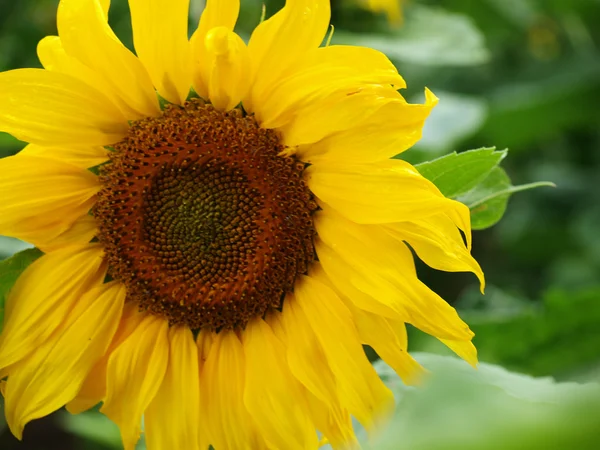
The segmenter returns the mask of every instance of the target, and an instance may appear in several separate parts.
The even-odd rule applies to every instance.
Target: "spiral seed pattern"
[[[143,119],[133,124],[127,137],[115,146],[109,162],[101,168],[100,177],[103,186],[93,212],[99,225],[99,240],[105,245],[110,275],[127,286],[127,301],[136,302],[142,309],[166,317],[171,324],[185,324],[195,331],[202,328],[214,330],[243,328],[251,318],[264,315],[268,310],[281,308],[285,295],[292,291],[297,275],[305,273],[314,257],[312,213],[318,208],[302,177],[304,165],[291,157],[280,156],[283,148],[276,132],[260,128],[252,116],[246,116],[238,109],[223,114],[199,100],[192,100],[183,106],[167,106],[161,117]]]

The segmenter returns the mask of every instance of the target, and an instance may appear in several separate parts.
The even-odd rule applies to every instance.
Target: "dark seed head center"
[[[168,106],[160,117],[143,119],[133,124],[127,137],[115,146],[109,162],[101,168],[102,189],[93,212],[99,224],[99,238],[105,247],[111,276],[127,285],[127,301],[136,302],[143,309],[168,319],[171,324],[185,324],[194,329],[243,328],[251,318],[264,315],[268,310],[280,308],[285,295],[292,290],[297,275],[305,273],[314,257],[312,214],[317,207],[302,177],[304,165],[291,157],[281,156],[283,147],[276,132],[260,128],[252,116],[244,116],[240,110],[222,113],[196,99],[181,106]]]

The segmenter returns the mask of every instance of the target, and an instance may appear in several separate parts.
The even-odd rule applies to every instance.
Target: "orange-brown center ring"
[[[185,324],[194,329],[243,328],[251,318],[263,315],[271,308],[280,308],[285,294],[292,290],[297,275],[306,272],[314,257],[313,238],[315,233],[311,215],[317,207],[309,190],[302,178],[303,164],[290,157],[279,156],[283,148],[275,131],[260,129],[253,117],[243,115],[239,109],[224,114],[199,100],[192,100],[183,107],[168,105],[161,117],[144,119],[133,124],[127,137],[115,146],[109,162],[100,171],[102,187],[93,213],[99,223],[99,238],[105,247],[111,276],[127,285],[127,301],[137,302],[141,308],[165,317],[172,324]]]

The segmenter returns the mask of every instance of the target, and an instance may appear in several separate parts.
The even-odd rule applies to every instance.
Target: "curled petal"
[[[209,80],[211,76],[211,68],[206,62],[208,58],[208,50],[206,46],[206,37],[211,29],[222,27],[232,32],[239,13],[240,5],[240,0],[207,0],[205,8],[201,16],[197,30],[193,34],[190,42],[192,50],[193,72],[193,86],[198,95],[205,99],[209,99]]]
[[[208,68],[207,74],[208,98],[217,109],[227,111],[238,105],[249,89],[250,81],[247,72],[250,63],[246,45],[238,35],[230,31],[225,27],[217,27],[212,29],[207,33],[205,41],[207,55],[206,64]]]

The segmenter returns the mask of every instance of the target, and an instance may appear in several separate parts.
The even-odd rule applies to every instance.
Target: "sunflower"
[[[136,56],[120,43],[107,23],[109,0],[61,0],[57,13],[58,35],[41,40],[37,51],[44,69],[18,69],[0,74],[0,129],[30,144],[17,155],[0,160],[0,233],[29,241],[45,253],[18,278],[6,303],[4,328],[0,338],[0,369],[8,426],[19,439],[27,422],[65,407],[74,414],[102,403],[101,411],[119,426],[125,450],[135,448],[143,422],[148,449],[316,449],[322,436],[338,449],[356,446],[351,417],[373,431],[393,408],[393,398],[366,358],[362,345],[369,344],[409,383],[417,380],[422,370],[407,352],[406,322],[438,338],[473,365],[477,362],[471,332],[452,307],[417,279],[411,248],[430,267],[448,271],[472,271],[484,282],[480,267],[470,255],[469,208],[444,196],[409,164],[393,157],[418,141],[423,123],[438,99],[427,90],[425,104],[408,104],[397,91],[406,85],[388,58],[369,48],[322,45],[329,26],[330,6],[326,0],[289,0],[281,10],[257,26],[247,44],[232,31],[239,12],[239,0],[209,0],[191,40],[187,34],[188,0],[129,0]]]

